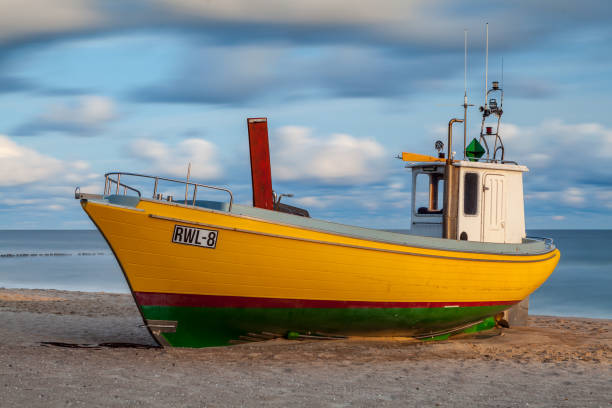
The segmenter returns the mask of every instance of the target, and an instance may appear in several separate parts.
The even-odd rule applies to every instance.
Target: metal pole
[[[483,105],[486,110],[487,106],[487,97],[488,91],[487,93],[488,85],[488,35],[488,23],[486,23],[486,51],[485,56],[486,54],[485,61],[485,82],[484,93],[485,91],[484,105]]]
[[[443,225],[443,238],[452,239],[456,239],[457,231],[457,197],[455,193],[456,189],[456,181],[454,175],[452,161],[452,127],[454,123],[461,123],[464,121],[460,119],[450,119],[448,127],[448,156],[446,161],[444,177],[445,178],[444,189]]]
[[[468,106],[467,101],[467,96],[465,96],[464,99],[464,120],[463,118],[464,127],[463,154],[463,158],[465,161],[467,154],[466,156],[467,142],[467,133],[466,129],[467,125],[467,110]]]
[[[191,167],[191,163],[189,162],[188,166],[187,177],[187,182],[185,186],[185,204],[187,204],[188,192],[189,183]]]
[[[440,179],[439,174],[430,174],[429,179],[429,204],[428,209],[431,211],[436,211],[438,206],[438,183]]]
[[[467,90],[467,30],[464,30],[464,122],[463,120],[464,128],[464,132],[463,155],[464,161],[466,157],[467,127],[467,109],[468,105]]]
[[[447,147],[448,151],[447,159],[446,161],[447,165],[451,165],[452,163],[452,156],[451,158],[452,150],[452,125],[455,123],[462,123],[463,121],[462,119],[458,119],[454,118],[449,121],[448,130],[448,143]]]

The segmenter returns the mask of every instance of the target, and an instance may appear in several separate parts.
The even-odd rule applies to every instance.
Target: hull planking
[[[347,336],[413,336],[434,335],[478,323],[524,299],[545,281],[557,264],[560,254],[556,249],[544,253],[516,255],[456,251],[401,245],[320,231],[229,213],[141,199],[135,207],[125,207],[94,200],[81,200],[82,206],[109,243],[122,269],[139,308],[150,330],[161,344],[182,347],[198,347],[226,345],[250,333],[324,333]],[[194,234],[214,232],[214,243],[208,235],[201,237],[177,235],[177,228]]]

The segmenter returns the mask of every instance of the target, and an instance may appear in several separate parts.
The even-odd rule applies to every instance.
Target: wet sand
[[[41,290],[0,290],[0,407],[94,406],[213,407],[242,406],[341,407],[350,406],[446,407],[481,406],[518,407],[612,407],[612,320],[531,316],[528,326],[493,330],[477,334],[456,336],[447,341],[423,342],[405,338],[316,341],[277,340],[227,347],[200,349],[173,349],[113,347],[69,348],[40,344],[46,342],[97,345],[104,343],[132,343],[154,346],[129,295]]]

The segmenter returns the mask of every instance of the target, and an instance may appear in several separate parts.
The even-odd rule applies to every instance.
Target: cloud
[[[579,123],[571,124],[558,120],[547,120],[535,126],[519,126],[512,124],[502,125],[502,134],[506,148],[506,159],[513,160],[519,159],[520,163],[528,166],[533,171],[525,176],[525,197],[527,205],[532,209],[545,207],[552,211],[566,210],[571,211],[576,208],[588,209],[597,212],[609,211],[610,195],[605,193],[612,187],[612,130],[599,123]]]
[[[595,195],[595,199],[603,203],[606,208],[611,209],[612,209],[612,190],[608,189],[604,190],[599,190]]]
[[[64,35],[102,27],[109,22],[96,6],[96,2],[89,0],[57,0],[52,3],[42,2],[35,0],[3,0],[0,18],[0,24],[3,28],[0,32],[0,43],[10,44],[16,42],[21,42],[46,36],[59,35]]]
[[[138,139],[131,143],[129,147],[132,156],[142,160],[150,164],[148,170],[157,174],[164,175],[170,175],[176,177],[184,177],[187,171],[188,163],[192,162],[191,173],[191,177],[205,181],[219,179],[223,173],[219,159],[218,148],[212,143],[204,139],[192,138],[183,140],[176,145],[170,145],[157,141],[145,139]]]
[[[576,25],[593,26],[585,22],[603,22],[610,11],[598,3],[589,4],[588,12],[579,6],[544,2],[546,6],[529,3],[514,7],[485,2],[478,6],[478,12],[447,0],[433,4],[422,2],[391,1],[355,3],[347,0],[279,3],[265,0],[255,1],[204,2],[195,0],[165,0],[118,2],[95,0],[59,0],[57,4],[10,0],[0,20],[3,28],[0,43],[4,41],[9,49],[35,43],[39,45],[52,40],[139,30],[166,30],[190,39],[195,48],[170,78],[134,90],[129,96],[140,102],[231,104],[244,103],[278,93],[289,99],[316,95],[348,97],[394,97],[424,90],[435,91],[446,85],[442,80],[461,68],[462,29],[472,30],[470,42],[475,54],[481,51],[482,15],[505,14],[491,31],[491,41],[498,51],[520,47],[560,31],[574,29]],[[556,86],[544,80],[522,78],[511,87],[515,95],[530,98],[546,98],[555,94]],[[17,130],[21,133],[50,129],[85,134],[92,133],[90,127],[85,130],[77,124],[58,125],[33,122]],[[78,92],[85,90],[39,86],[37,92],[48,94]],[[541,20],[538,13],[546,9],[547,19]],[[24,82],[15,89],[35,86]],[[295,43],[303,47],[296,51]]]
[[[18,143],[5,135],[0,135],[0,185],[3,193],[0,199],[0,210],[4,215],[2,227],[19,228],[30,228],[44,224],[48,228],[58,227],[62,223],[46,223],[49,218],[48,211],[59,212],[74,206],[73,193],[76,185],[87,185],[82,191],[93,192],[101,192],[103,181],[101,177],[96,185],[90,185],[93,179],[98,179],[98,175],[91,172],[88,163],[81,161],[64,161],[42,153]]]
[[[64,169],[64,165],[61,161],[49,156],[44,155],[34,150],[18,144],[11,140],[8,136],[0,135],[0,175],[0,186],[4,187],[13,186],[45,180],[58,174]]]
[[[140,102],[230,104],[242,104],[254,100],[265,100],[268,96],[280,95],[286,99],[317,97],[394,97],[422,91],[426,88],[437,89],[431,82],[436,78],[449,76],[457,66],[451,63],[452,55],[430,55],[417,58],[391,53],[371,47],[358,47],[343,45],[321,46],[298,49],[287,45],[269,44],[238,46],[203,46],[195,49],[172,76],[166,81],[145,86],[133,91],[131,97]]]
[[[559,85],[552,83],[549,79],[523,78],[518,78],[514,80],[510,79],[504,85],[507,97],[519,97],[533,100],[534,99],[547,99],[556,96],[559,90]]]
[[[586,201],[585,192],[579,188],[573,187],[569,187],[563,191],[562,200],[566,203],[572,206],[582,206]]]
[[[43,199],[34,199],[14,198],[2,198],[4,199],[0,199],[0,205],[13,206],[31,205],[40,203],[44,201]]]
[[[298,205],[305,208],[324,208],[328,207],[330,203],[324,197],[312,196],[307,196],[303,197],[296,198],[292,201]]]
[[[599,123],[585,123],[569,124],[557,119],[544,121],[534,126],[518,126],[514,124],[502,124],[501,129],[508,153],[516,157],[524,157],[529,154],[531,158],[524,159],[524,163],[530,166],[540,166],[542,161],[551,166],[558,166],[565,169],[571,163],[582,164],[588,162],[594,158],[608,159],[612,158],[612,130]]]
[[[333,134],[326,138],[314,137],[310,128],[294,126],[286,126],[273,133],[271,145],[273,146],[271,153],[274,165],[273,172],[273,179],[281,181],[312,180],[327,184],[363,184],[378,181],[385,177],[386,171],[386,154],[384,149],[379,143],[372,139],[359,139],[347,134]]]
[[[35,119],[20,126],[13,132],[16,134],[29,136],[44,132],[54,131],[81,136],[90,136],[103,130],[104,126],[116,116],[114,102],[110,99],[105,97],[94,95],[86,95],[73,100],[68,103],[58,103],[49,106],[47,110]]]
[[[552,0],[547,0],[535,3],[526,0],[515,2],[516,8],[482,1],[472,6],[457,3],[451,0],[439,1],[434,5],[426,1],[417,1],[407,2],[400,0],[366,1],[357,3],[347,0],[339,0],[332,2],[321,0],[315,0],[307,2],[281,2],[273,0],[210,2],[204,2],[196,0],[158,0],[157,4],[165,6],[179,15],[207,21],[226,22],[248,22],[271,25],[278,24],[298,26],[305,25],[335,26],[340,29],[358,26],[367,27],[372,34],[391,37],[422,36],[437,38],[436,32],[443,32],[447,27],[455,31],[462,32],[461,27],[474,20],[480,21],[482,16],[493,16],[504,12],[504,18],[496,21],[496,26],[515,25],[514,33],[515,37],[520,36],[521,20],[540,21],[540,25],[548,28],[557,27],[560,23],[544,21],[533,13],[550,12],[550,17],[562,21],[578,21],[605,22],[605,18],[611,14],[609,8],[600,1],[594,0],[577,3],[562,3]],[[430,24],[437,18],[440,24]]]
[[[282,47],[268,47],[246,46],[228,48],[215,46],[197,50],[190,55],[186,62],[173,77],[161,85],[157,84],[136,90],[133,94],[135,100],[153,102],[210,103],[233,103],[248,100],[261,95],[270,87],[286,87],[288,78],[280,70],[279,59],[286,50]]]
[[[30,189],[50,192],[54,189],[62,188],[61,193],[75,191],[72,183],[81,184],[99,176],[91,172],[89,164],[83,160],[65,161],[41,153],[33,149],[17,143],[5,135],[0,135],[0,175],[0,187],[16,187],[21,188],[28,184]],[[12,196],[9,201],[4,200],[4,204],[8,205],[10,200],[16,200],[13,204],[19,204],[20,197]]]
[[[480,2],[471,6],[449,0],[435,2],[394,0],[357,2],[346,0],[329,1],[285,2],[270,0],[199,1],[195,0],[135,0],[127,2],[110,2],[103,0],[59,0],[51,2],[42,2],[35,0],[4,0],[0,22],[2,28],[0,42],[9,45],[32,42],[52,41],[58,38],[104,32],[161,28],[181,31],[227,43],[231,41],[244,44],[262,40],[289,42],[305,44],[339,42],[357,44],[384,44],[400,47],[411,47],[430,52],[434,48],[440,50],[461,49],[463,38],[462,33],[465,28],[478,33],[482,32],[482,16],[504,15],[491,30],[491,40],[500,50],[516,47],[527,42],[542,41],[549,35],[581,27],[606,26],[612,13],[605,1],[560,2],[552,0],[536,2],[526,1],[515,2],[511,5],[492,2]]]
[[[44,207],[44,208],[51,211],[61,211],[65,209],[65,207],[61,205],[57,204],[51,204]]]
[[[437,90],[437,86],[432,86],[434,79],[445,78],[457,68],[452,63],[453,56],[448,54],[438,55],[407,55],[386,52],[380,49],[364,47],[342,46],[326,47],[319,58],[314,60],[300,72],[299,68],[300,64],[296,64],[295,71],[302,77],[310,78],[313,85],[322,89],[332,96],[353,97],[392,97],[422,91],[427,87]],[[300,83],[300,78],[296,76],[292,83]]]
[[[283,198],[283,202],[307,209],[313,218],[331,220],[352,225],[358,225],[379,228],[409,228],[410,222],[410,213],[408,209],[410,205],[411,194],[409,186],[395,180],[410,178],[409,173],[403,168],[396,171],[392,171],[386,174],[383,181],[373,183],[366,185],[357,182],[351,185],[325,184],[321,182],[309,183],[305,181],[279,182],[277,178],[273,177],[273,181],[276,191],[294,193],[294,198]],[[394,181],[388,184],[388,180]]]
[[[0,94],[5,93],[28,91],[33,90],[37,88],[34,84],[27,80],[19,77],[10,75],[0,74]]]

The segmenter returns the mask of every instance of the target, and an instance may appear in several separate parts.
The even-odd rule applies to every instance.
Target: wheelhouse
[[[521,243],[526,236],[525,228],[522,174],[528,171],[527,167],[515,164],[462,161],[453,161],[451,167],[437,163],[423,162],[410,163],[406,166],[412,170],[411,234],[435,237],[444,237],[443,223],[446,214],[451,221],[451,232],[447,238],[473,241],[503,243]],[[446,191],[445,174],[447,168],[454,173],[450,191]],[[450,208],[443,208],[442,196],[449,194]]]

